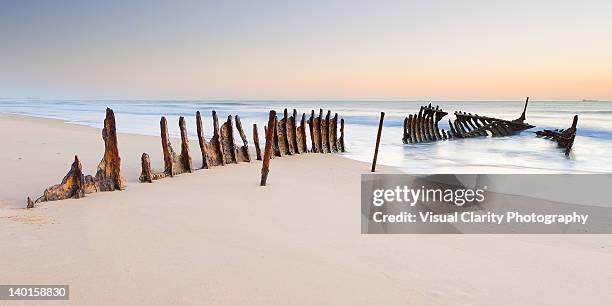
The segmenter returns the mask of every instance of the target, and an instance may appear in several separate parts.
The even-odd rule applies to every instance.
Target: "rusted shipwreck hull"
[[[559,147],[564,149],[565,155],[569,155],[573,146],[575,137],[576,135],[578,119],[578,115],[575,115],[572,124],[570,128],[566,129],[545,130],[534,132],[539,137],[556,141]]]
[[[236,127],[243,143],[240,147],[236,145],[234,134],[234,117],[229,115],[226,121],[219,128],[219,121],[216,111],[212,111],[213,123],[213,136],[209,142],[204,138],[204,130],[199,110],[196,114],[196,125],[198,141],[202,157],[202,169],[207,169],[216,166],[223,166],[227,164],[251,161],[248,149],[248,142],[239,116],[235,116]],[[167,120],[163,116],[160,121],[161,141],[164,160],[164,171],[154,170],[151,166],[150,159],[148,153],[143,153],[141,157],[142,170],[139,180],[142,182],[149,182],[184,173],[192,173],[195,169],[192,163],[192,157],[190,156],[188,135],[184,117],[179,117],[179,125],[181,136],[181,153],[177,155],[172,146],[168,133]]]
[[[311,112],[311,117],[308,122],[311,139],[316,139],[315,146],[309,150],[307,145],[306,126],[306,115],[302,114],[298,124],[298,113],[294,108],[291,117],[286,108],[281,119],[274,117],[272,145],[273,156],[279,157],[287,155],[301,154],[311,152],[329,153],[336,152],[344,152],[344,120],[340,119],[340,138],[337,137],[338,115],[331,116],[330,110],[323,119],[321,109],[318,118],[314,117],[314,111]],[[208,142],[204,136],[204,128],[199,110],[196,114],[196,124],[198,141],[202,157],[202,169],[229,164],[235,164],[243,162],[251,162],[248,139],[244,132],[240,116],[228,116],[226,121],[219,128],[219,121],[216,111],[212,111],[213,125],[213,136]],[[152,169],[148,153],[143,153],[141,157],[142,169],[139,181],[148,182],[180,174],[193,172],[192,159],[189,152],[189,142],[183,116],[179,118],[179,125],[181,133],[181,154],[176,154],[169,139],[166,118],[162,117],[160,125],[162,144],[162,149],[164,156],[164,171]],[[253,124],[253,142],[257,161],[262,159],[258,129],[256,124]],[[238,146],[235,141],[235,129],[243,142]]]
[[[121,159],[119,155],[114,111],[107,107],[102,136],[106,146],[103,158],[99,164],[95,176],[83,174],[80,160],[76,155],[69,171],[59,184],[47,188],[42,195],[34,201],[27,197],[27,208],[33,208],[36,203],[73,198],[80,198],[92,192],[122,190],[127,186],[121,174]],[[270,134],[273,141],[270,145],[274,150],[274,156],[301,154],[311,152],[325,153],[344,152],[344,120],[340,118],[340,135],[338,138],[338,115],[331,116],[331,110],[323,118],[323,110],[319,110],[319,117],[314,117],[314,110],[306,123],[306,114],[302,114],[298,125],[298,115],[295,108],[290,117],[286,108],[282,119],[274,118],[273,130]],[[245,133],[239,116],[228,116],[226,121],[220,126],[217,113],[212,110],[213,124],[213,136],[208,142],[204,136],[204,128],[199,110],[196,114],[196,124],[198,141],[202,157],[202,169],[234,163],[251,162],[247,137]],[[164,166],[163,170],[154,170],[151,166],[150,156],[146,153],[141,154],[141,174],[139,178],[140,182],[149,182],[184,173],[190,173],[195,171],[189,148],[189,142],[185,118],[179,117],[181,140],[180,154],[175,151],[170,141],[167,119],[163,116],[160,121],[160,132]],[[253,139],[257,160],[262,160],[257,124],[253,124]],[[307,147],[307,122],[312,143],[311,149]],[[243,144],[237,145],[235,141],[235,130]]]
[[[270,160],[271,158],[306,153],[328,153],[345,152],[344,135],[344,119],[340,118],[340,122],[337,113],[332,117],[329,110],[324,117],[322,108],[319,111],[318,116],[315,116],[315,110],[311,111],[310,118],[306,121],[306,114],[302,114],[298,127],[297,122],[298,115],[296,109],[290,117],[286,108],[283,113],[283,117],[279,119],[275,111],[270,111],[268,125],[264,127],[266,138],[264,157],[260,184],[265,187],[268,175]],[[311,141],[311,145],[310,150],[307,145],[306,128],[306,122],[308,125],[308,130]],[[338,125],[340,132],[338,135]]]
[[[484,136],[491,136],[495,137],[512,135],[535,126],[525,123],[525,115],[529,98],[527,98],[523,111],[520,117],[514,120],[508,120],[474,114],[458,111],[454,113],[456,119],[452,121],[448,119],[449,130],[439,129],[439,123],[448,113],[444,111],[438,106],[434,107],[430,104],[427,106],[421,106],[418,114],[412,114],[405,118],[404,123],[403,143],[420,143],[461,138],[470,138]]]

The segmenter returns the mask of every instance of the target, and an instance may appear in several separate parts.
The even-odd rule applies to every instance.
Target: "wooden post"
[[[376,165],[378,153],[379,145],[382,131],[385,113],[383,112],[381,112],[380,120],[378,129],[376,143],[374,155],[372,165],[371,172],[375,172]]]
[[[269,171],[270,158],[272,153],[272,143],[274,135],[274,130],[276,123],[276,112],[272,109],[269,114],[269,119],[267,127],[266,136],[266,141],[265,145],[264,158],[261,173],[261,179],[260,186],[266,186],[267,179]]]
[[[254,144],[256,152],[256,159],[258,160],[262,160],[261,151],[259,141],[257,126],[257,124],[253,124],[253,134]]]

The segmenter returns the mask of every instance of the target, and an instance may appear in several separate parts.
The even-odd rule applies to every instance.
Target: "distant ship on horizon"
[[[582,99],[582,102],[600,102],[599,100],[591,99]]]

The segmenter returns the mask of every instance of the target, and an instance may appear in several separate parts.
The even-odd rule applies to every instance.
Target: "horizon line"
[[[0,100],[20,99],[21,100],[47,100],[70,101],[113,101],[117,102],[128,101],[149,101],[172,102],[194,102],[198,101],[207,102],[293,102],[319,102],[323,101],[328,102],[524,102],[525,98],[515,100],[503,99],[488,99],[484,98],[472,99],[362,99],[358,98],[352,99],[328,99],[324,98],[310,99],[293,99],[289,98],[281,99],[267,99],[263,98],[247,99],[242,99],[220,98],[222,99],[208,98],[197,99],[191,98],[187,99],[175,98],[166,98],[162,99],[150,98],[65,98],[17,97],[0,97]],[[529,96],[529,102],[612,102],[612,99],[548,99],[536,100]]]

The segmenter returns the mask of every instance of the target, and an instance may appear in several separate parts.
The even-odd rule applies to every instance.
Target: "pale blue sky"
[[[516,99],[529,95],[537,99],[612,99],[612,1],[238,1],[234,2],[180,1],[47,1],[0,1],[0,97],[178,99]]]

